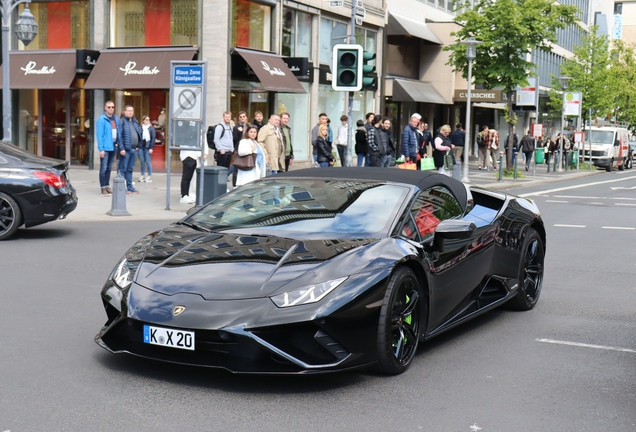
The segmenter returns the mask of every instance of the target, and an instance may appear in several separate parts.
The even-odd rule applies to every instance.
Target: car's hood
[[[265,297],[291,281],[297,281],[310,271],[312,282],[324,282],[319,278],[333,275],[334,270],[321,271],[334,257],[376,242],[378,239],[299,240],[270,236],[256,236],[225,233],[207,234],[182,225],[173,225],[156,234],[148,245],[136,276],[136,283],[149,289],[169,295],[180,293],[194,293],[208,299],[243,299]],[[295,246],[293,252],[279,265],[286,253]],[[335,273],[346,274],[347,269],[336,269]]]

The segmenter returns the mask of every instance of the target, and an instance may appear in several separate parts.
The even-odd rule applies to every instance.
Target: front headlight
[[[131,266],[125,256],[115,267],[111,273],[110,278],[119,288],[123,290],[128,288],[132,284],[134,275],[136,269]]]
[[[345,277],[303,287],[285,293],[270,297],[273,302],[280,308],[308,304],[318,302],[347,279],[346,277]]]

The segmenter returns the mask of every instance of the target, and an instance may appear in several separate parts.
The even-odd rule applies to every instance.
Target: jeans
[[[358,153],[357,156],[358,160],[357,161],[357,167],[362,167],[364,163],[364,167],[369,167],[370,165],[369,157],[368,154],[362,153]]]
[[[371,155],[369,155],[370,163],[370,167],[382,167],[383,159],[385,157],[373,154]]]
[[[390,155],[386,155],[381,158],[380,166],[382,167],[389,168],[392,156],[392,155],[388,154]]]
[[[148,177],[152,176],[152,167],[151,156],[149,152],[149,148],[139,148],[137,154],[138,152],[138,157],[140,161],[141,176],[144,176],[146,172],[147,167]]]
[[[329,162],[319,162],[319,163],[322,168],[329,167],[331,166]]]
[[[110,151],[105,151],[105,156],[102,158],[100,158],[100,169],[99,173],[100,185],[103,188],[109,186],[112,167],[115,157],[115,150]]]
[[[337,145],[336,146],[340,159],[341,163],[341,167],[345,167],[345,161],[347,153],[347,146]]]
[[[524,151],[525,161],[526,167],[528,168],[530,167],[530,163],[532,159],[532,157],[533,151]]]
[[[128,191],[134,191],[132,176],[137,157],[137,152],[134,148],[130,150],[126,150],[126,154],[124,156],[120,156],[118,168],[119,173],[125,178]]]

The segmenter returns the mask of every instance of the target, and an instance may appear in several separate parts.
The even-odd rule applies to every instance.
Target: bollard
[[[502,181],[503,175],[503,164],[502,166],[503,158],[503,152],[499,152],[499,166],[498,181]]]
[[[557,152],[555,151],[554,155],[554,159],[553,172],[557,173],[557,168],[559,157],[557,156]]]
[[[126,182],[124,178],[118,173],[113,180],[112,206],[110,210],[106,214],[110,216],[132,216],[126,209]]]
[[[513,179],[516,180],[517,178],[517,158],[518,154],[516,150],[513,150]]]

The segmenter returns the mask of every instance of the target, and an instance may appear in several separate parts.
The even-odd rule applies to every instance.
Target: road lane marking
[[[577,228],[586,228],[586,226],[584,225],[576,225],[558,224],[553,225],[556,227]]]
[[[636,204],[626,203],[615,203],[616,206],[636,206]]]
[[[595,182],[572,186],[553,189],[542,191],[523,194],[519,195],[521,197],[527,197],[547,194],[561,191],[581,188],[591,186],[611,183],[620,182],[632,179],[636,179],[636,176],[632,176],[621,179],[610,180]]]
[[[632,186],[634,187],[611,187],[611,190],[632,190],[636,189],[636,186]]]
[[[555,200],[546,200],[546,202],[557,203],[569,203],[569,201]]]
[[[586,204],[597,205],[604,205],[604,203],[598,202],[590,202]]]
[[[603,226],[602,229],[619,230],[636,230],[636,228],[632,227],[619,227]]]
[[[578,199],[605,199],[605,197],[596,197],[580,196],[560,195],[555,195],[554,198],[559,198]]]
[[[540,339],[536,339],[537,342],[556,344],[572,346],[589,348],[606,350],[624,352],[632,353],[636,353],[636,350],[627,348],[614,347],[599,345],[579,343],[577,342],[564,341],[542,338]]]

